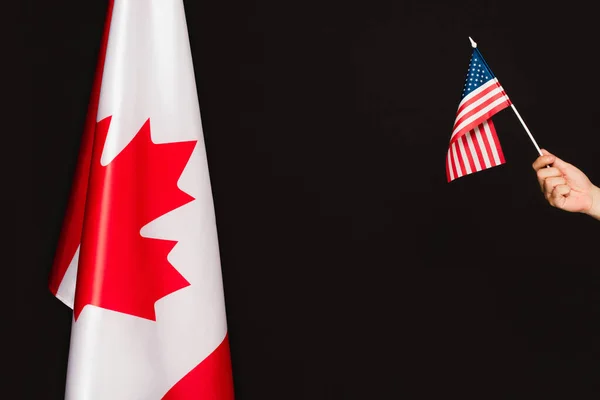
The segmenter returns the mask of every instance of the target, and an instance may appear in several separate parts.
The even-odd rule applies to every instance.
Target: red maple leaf
[[[154,303],[161,298],[190,284],[169,262],[166,257],[178,242],[174,241],[142,237],[140,231],[142,227],[164,214],[193,200],[191,196],[177,188],[177,182],[195,146],[197,141],[157,144],[151,141],[149,119],[127,146],[106,166],[101,165],[100,161],[111,120],[110,116],[98,122],[92,159],[80,253],[74,309],[74,318],[78,317],[82,309],[89,304],[155,321]]]

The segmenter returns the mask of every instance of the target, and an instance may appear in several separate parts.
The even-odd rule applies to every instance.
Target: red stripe
[[[478,170],[473,159],[473,156],[467,142],[466,135],[463,135],[462,139],[463,145],[465,149],[465,153],[467,154],[468,161],[471,168],[471,171],[474,172],[478,171]]]
[[[460,137],[460,142],[456,141],[450,145],[448,152],[450,158],[446,164],[448,183],[454,179],[450,179],[449,168],[452,168],[455,173],[455,179],[467,175],[465,163],[468,162],[472,173],[484,170],[488,168],[485,163],[482,149],[475,135],[475,131],[471,131],[467,134],[471,135],[474,148],[473,152],[469,147],[466,134]],[[488,139],[486,130],[483,123],[479,126],[480,134],[489,157],[490,167],[496,166],[505,162],[504,156],[493,124],[490,119],[487,123],[489,132],[492,138],[491,143]],[[454,159],[451,157],[455,152],[461,169],[461,174],[456,171]],[[496,162],[493,156],[492,148],[495,148],[497,154],[501,162]],[[462,143],[466,157],[466,161],[460,150],[459,143]],[[476,168],[474,156],[478,159],[480,164],[480,168]],[[453,144],[455,151],[453,151]]]
[[[499,84],[497,84],[488,87],[480,92],[476,94],[471,93],[471,97],[467,96],[464,100],[459,106],[456,113],[457,116],[461,114],[465,110],[470,107],[476,103],[481,101],[485,98],[491,95],[492,96],[488,98],[495,98],[502,97],[504,93]],[[496,93],[492,95],[490,93],[500,88],[501,90]],[[475,107],[480,107],[479,105]]]
[[[451,165],[453,170],[454,176],[455,179],[459,177],[458,171],[456,166],[454,156],[454,152],[452,149],[452,147],[450,147],[450,153]]]
[[[446,163],[446,170],[447,182],[449,182],[451,181],[450,168],[450,152],[447,152]]]
[[[462,173],[458,176],[463,176],[467,174],[466,168],[464,162],[458,143],[457,143],[455,147],[455,153],[459,162],[460,168]]]
[[[476,137],[476,133],[474,130],[471,135],[472,135],[472,140],[478,160],[482,170],[487,168],[486,165],[482,150],[481,149],[479,145],[479,143]],[[480,133],[483,128],[483,125],[479,125],[478,127],[480,131]]]
[[[503,93],[497,93],[491,96],[481,103],[477,105],[466,113],[462,115],[457,114],[457,118],[454,123],[453,130],[464,121],[466,120],[487,107],[499,99],[505,97]]]
[[[505,160],[503,152],[494,126],[491,120],[489,120],[488,123],[491,132],[500,161],[500,163],[505,163]]]
[[[80,243],[83,223],[86,196],[96,124],[98,106],[106,52],[114,1],[110,0],[108,4],[104,28],[93,85],[81,142],[79,154],[66,213],[58,243],[50,276],[49,289],[55,296]]]
[[[456,178],[456,172],[453,165],[452,154],[451,149],[448,149],[446,160],[446,168],[447,182],[449,182]]]
[[[484,142],[485,147],[488,154],[491,166],[495,166],[497,165],[493,155],[492,149],[487,137],[485,130],[482,130],[482,136],[481,134],[482,139]],[[490,130],[493,136],[495,134],[495,130],[492,125],[491,127],[490,125]],[[488,120],[488,126],[489,124],[490,120],[489,122]]]
[[[221,344],[210,355],[194,368],[168,391],[161,400],[190,400],[194,399],[203,400],[234,400],[234,389],[228,335],[227,334]]]
[[[490,109],[485,113],[480,115],[475,119],[468,124],[463,126],[456,134],[460,134],[461,132],[465,132],[470,130],[480,123],[490,118],[495,114],[501,110],[509,106],[510,104],[505,98],[505,101]],[[462,117],[455,123],[453,127],[453,131],[464,121],[468,118],[473,116],[477,113],[482,111],[493,103],[493,102],[486,102],[482,107],[478,107],[470,112],[470,113]],[[493,101],[497,100],[502,97],[496,97]]]
[[[484,89],[479,89],[471,93],[464,98],[459,107],[457,111],[457,116],[464,109],[474,102],[476,102],[487,95],[492,91],[499,88],[501,89],[500,92],[502,95],[506,95],[502,87],[498,81],[494,81],[496,83],[489,86]]]
[[[510,105],[508,102],[504,102],[490,110],[479,118],[466,126],[458,132],[452,137],[451,142],[456,140],[471,130],[476,126],[489,119],[497,113]]]

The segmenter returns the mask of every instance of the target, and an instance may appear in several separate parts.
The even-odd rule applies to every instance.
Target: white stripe
[[[474,147],[472,136],[473,136],[475,132],[471,131],[470,133],[466,135],[467,143],[474,161],[476,168],[477,171],[481,171],[482,169],[480,164],[475,146]]]
[[[477,141],[482,152],[482,153],[484,160],[485,168],[490,168],[491,166],[489,155],[479,127],[475,127],[475,137]]]
[[[481,109],[476,113],[472,115],[468,118],[462,121],[454,130],[451,136],[451,138],[455,136],[458,131],[462,130],[466,126],[479,118],[489,111],[508,100],[508,96],[502,96],[484,108]]]
[[[463,176],[463,173],[461,169],[459,161],[457,157],[456,150],[456,142],[455,142],[453,143],[452,144],[452,153],[454,161],[454,164],[457,170],[457,177],[459,177]]]
[[[470,165],[469,160],[467,156],[466,152],[461,139],[460,139],[458,140],[457,140],[459,147],[462,158],[464,162],[465,167],[467,171],[466,173],[469,174],[473,172]]]
[[[495,163],[495,165],[499,165],[500,163],[500,159],[497,150],[494,138],[493,138],[489,125],[486,120],[486,122],[482,125],[484,126],[484,131],[488,140],[489,141]]]

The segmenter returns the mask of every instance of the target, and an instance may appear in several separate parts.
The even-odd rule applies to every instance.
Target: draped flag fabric
[[[460,177],[506,163],[504,155],[491,117],[512,104],[498,80],[494,75],[482,56],[479,50],[474,46],[467,73],[450,140],[446,161],[446,169],[447,181],[450,182]]]
[[[234,394],[217,232],[191,52],[182,0],[115,0],[109,2],[103,39],[71,194],[49,282],[50,291],[73,310],[65,399],[70,400],[175,400],[194,399],[233,400]]]

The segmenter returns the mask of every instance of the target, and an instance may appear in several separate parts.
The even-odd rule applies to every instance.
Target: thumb
[[[542,154],[545,156],[550,156],[551,158],[550,164],[555,167],[561,169],[567,167],[569,164],[555,155],[544,149],[541,149]]]

